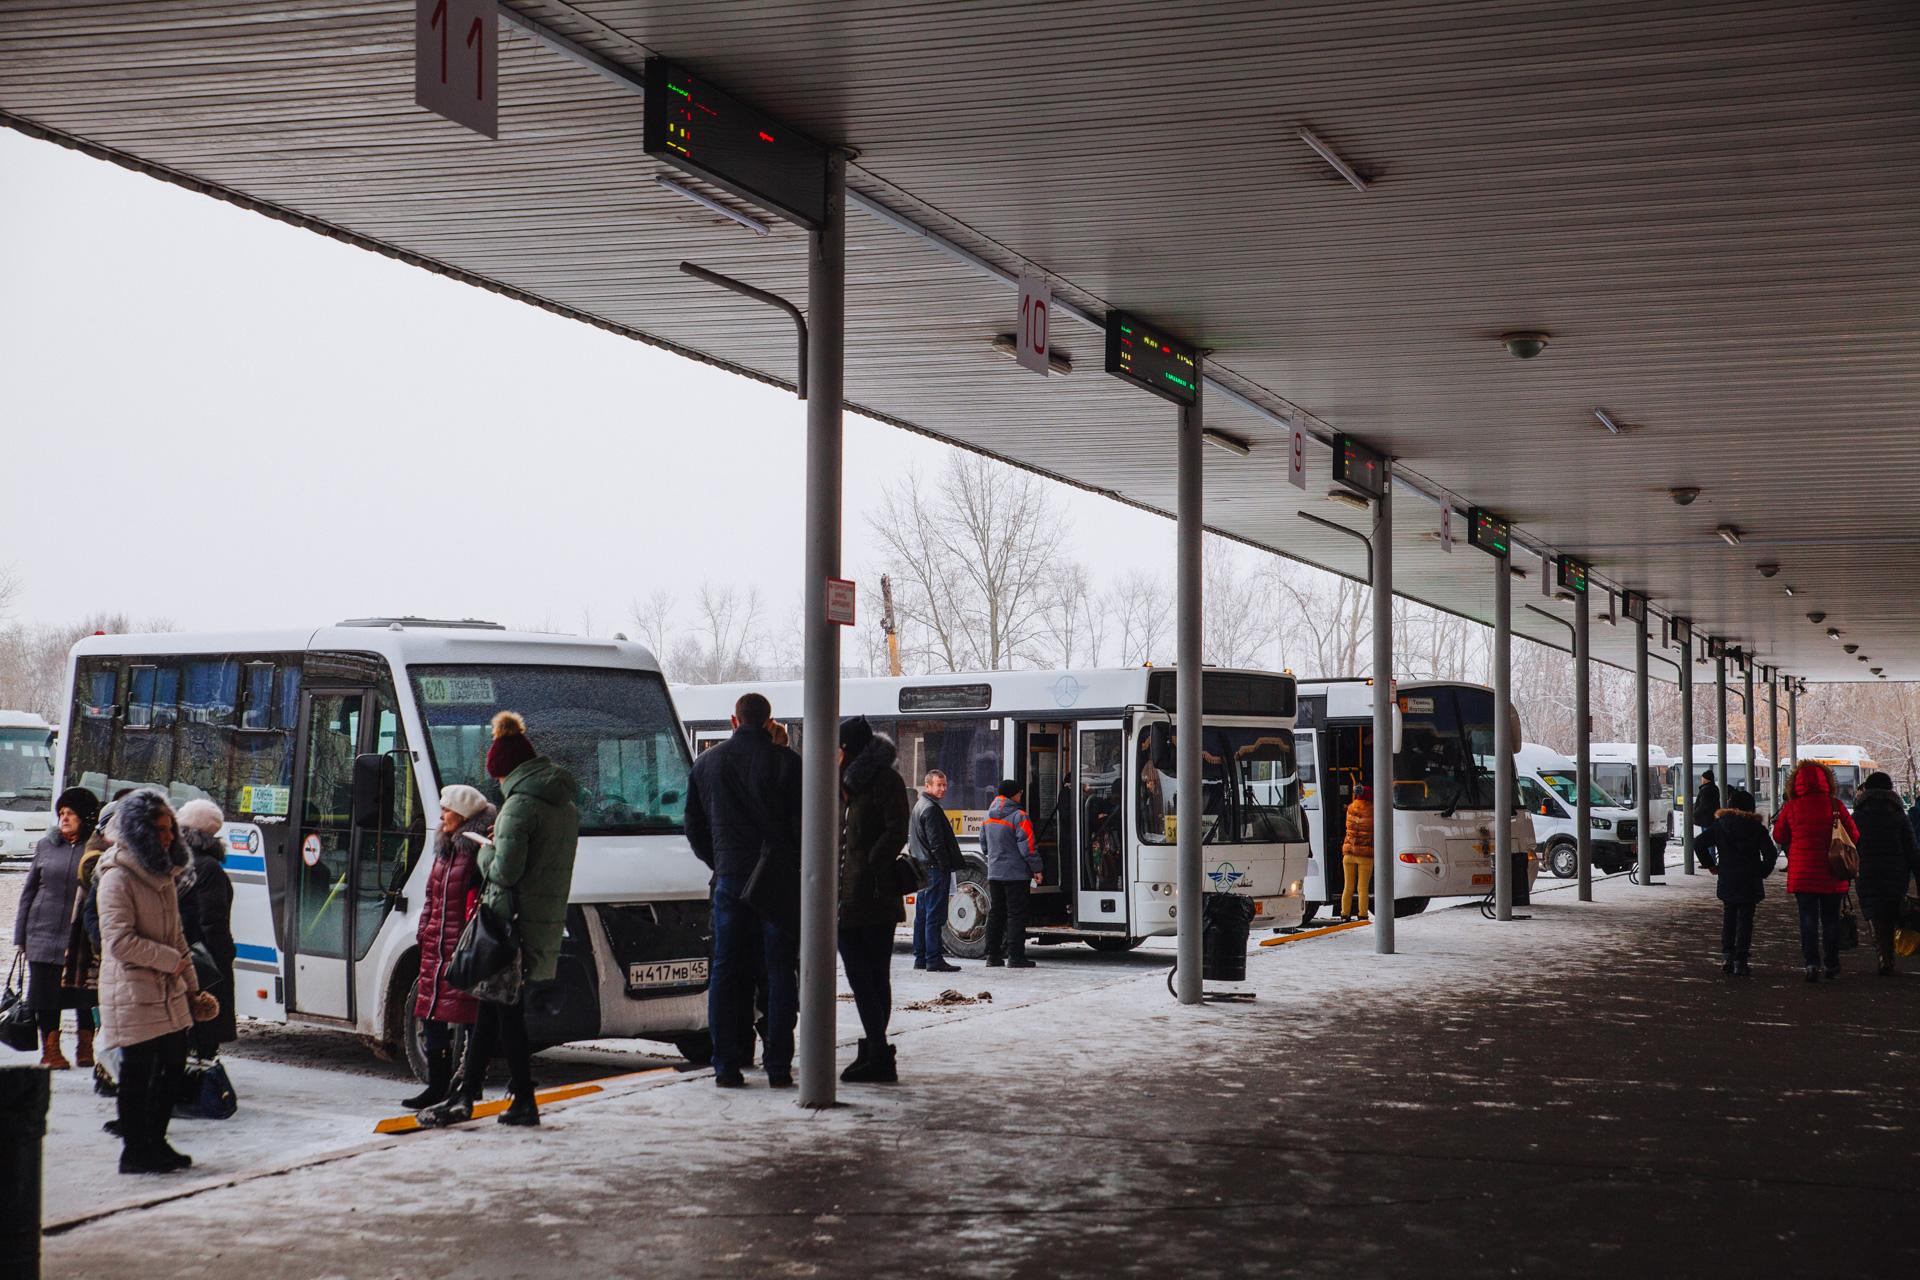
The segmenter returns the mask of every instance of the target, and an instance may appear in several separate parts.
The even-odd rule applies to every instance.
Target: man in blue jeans
[[[752,1061],[754,987],[764,971],[767,993],[764,1065],[772,1088],[791,1087],[798,994],[798,880],[801,792],[799,757],[774,742],[770,732],[771,708],[765,696],[749,692],[736,702],[732,736],[695,760],[688,786],[686,833],[695,854],[712,869],[712,951],[709,981],[709,1023],[716,1085],[725,1089],[744,1086],[743,1067]],[[766,877],[783,891],[749,903],[746,886],[765,853],[786,873]]]
[[[936,769],[927,773],[909,825],[910,851],[925,878],[917,897],[913,936],[914,968],[943,973],[958,972],[960,967],[948,963],[944,957],[943,927],[947,918],[951,877],[964,868],[964,859],[942,803],[950,785],[944,772]]]

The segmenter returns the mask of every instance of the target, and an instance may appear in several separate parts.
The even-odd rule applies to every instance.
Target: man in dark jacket
[[[1714,823],[1721,808],[1721,797],[1713,771],[1709,769],[1703,772],[1699,789],[1695,797],[1689,820],[1696,830],[1703,830]]]
[[[916,899],[914,931],[914,968],[937,972],[959,972],[959,967],[945,962],[943,928],[947,915],[951,878],[965,867],[964,859],[942,803],[950,785],[945,772],[931,769],[924,778],[920,798],[912,814],[909,830],[910,850],[925,879]]]
[[[1750,976],[1749,962],[1755,905],[1764,898],[1763,882],[1777,864],[1779,853],[1764,825],[1753,810],[1754,800],[1748,791],[1735,787],[1728,790],[1728,807],[1718,810],[1714,822],[1696,839],[1695,852],[1704,867],[1719,878],[1716,893],[1723,905],[1723,972],[1736,976]]]
[[[756,983],[764,973],[767,995],[764,1064],[771,1087],[791,1087],[798,990],[798,904],[801,794],[800,762],[796,753],[775,744],[768,730],[772,710],[766,697],[750,692],[736,701],[732,737],[702,754],[694,763],[688,788],[686,830],[695,854],[712,869],[712,966],[709,978],[709,1025],[717,1087],[741,1087],[752,1052],[752,1004]],[[763,874],[763,895],[756,906],[746,899],[746,887],[764,853],[778,862]]]
[[[1875,771],[1861,784],[1852,813],[1860,835],[1856,845],[1861,869],[1854,884],[1863,912],[1872,924],[1878,955],[1878,972],[1884,977],[1894,973],[1894,932],[1902,912],[1909,884],[1920,870],[1920,847],[1888,773]]]
[[[874,732],[864,716],[855,716],[840,725],[840,783],[844,803],[839,868],[837,946],[865,1035],[860,1041],[855,1060],[840,1076],[846,1082],[896,1083],[896,1048],[886,1040],[892,998],[890,971],[895,931],[904,918],[896,866],[908,842],[910,815],[907,787],[894,766],[898,750],[890,738]]]

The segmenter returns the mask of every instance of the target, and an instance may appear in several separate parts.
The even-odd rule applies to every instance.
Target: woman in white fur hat
[[[438,1104],[449,1096],[452,1076],[452,1039],[454,1026],[473,1026],[477,1013],[476,997],[449,984],[443,975],[483,885],[477,861],[480,845],[473,837],[490,833],[497,809],[474,787],[456,783],[440,790],[441,819],[435,842],[435,856],[418,923],[419,973],[414,1010],[424,1029],[429,1076],[425,1090],[404,1100],[402,1105],[415,1111]]]

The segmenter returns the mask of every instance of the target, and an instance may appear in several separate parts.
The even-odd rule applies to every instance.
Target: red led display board
[[[644,151],[808,228],[820,227],[826,216],[826,149],[763,113],[758,112],[664,59],[650,58],[645,63]]]
[[[1199,397],[1200,359],[1196,348],[1172,339],[1158,329],[1124,313],[1112,312],[1107,317],[1105,371],[1185,407],[1195,404]]]
[[[1468,511],[1469,544],[1498,557],[1506,557],[1510,551],[1510,527],[1509,522],[1484,508],[1474,507]]]
[[[1334,438],[1333,477],[1335,482],[1342,484],[1369,498],[1380,500],[1386,497],[1386,459],[1383,454],[1363,444],[1352,436],[1341,434]]]
[[[1557,584],[1561,589],[1578,594],[1585,594],[1588,588],[1589,567],[1585,562],[1563,555],[1557,561]]]

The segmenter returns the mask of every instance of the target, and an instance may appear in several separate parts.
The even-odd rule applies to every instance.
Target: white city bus
[[[1759,782],[1759,791],[1748,784],[1746,769],[1745,744],[1729,742],[1726,776],[1717,779],[1723,796],[1730,787],[1739,787],[1753,794],[1763,813],[1771,812],[1775,807],[1769,798],[1774,769],[1764,753],[1756,752],[1755,761]],[[1693,766],[1696,779],[1707,769],[1718,771],[1718,743],[1701,743],[1693,747]],[[1685,763],[1676,760],[1670,772],[1670,790],[1676,804],[1684,792],[1682,785]]]
[[[31,859],[36,843],[45,836],[52,824],[53,762],[57,731],[41,716],[28,712],[0,710],[0,861]]]
[[[1636,816],[1615,828],[1619,841],[1635,846],[1637,859],[1639,775],[1637,743],[1590,743],[1590,778],[1593,783],[1615,798],[1620,805],[1634,811]],[[1675,830],[1673,817],[1677,800],[1671,785],[1675,765],[1681,763],[1657,745],[1649,746],[1649,781],[1650,843],[1656,862],[1663,865],[1667,845]]]
[[[1041,942],[1080,940],[1101,951],[1127,951],[1147,937],[1175,933],[1179,783],[1175,775],[1175,673],[1171,668],[1001,672],[843,680],[841,715],[863,715],[899,745],[897,769],[913,788],[935,767],[950,778],[945,806],[968,861],[950,905],[946,936],[950,951],[968,959],[984,955],[987,872],[978,841],[979,826],[1002,778],[1021,778],[1044,871],[1030,908],[1029,931]],[[1203,675],[1204,773],[1201,785],[1205,890],[1250,896],[1261,921],[1293,924],[1301,914],[1297,887],[1307,861],[1291,733],[1296,689],[1289,675],[1209,668]],[[676,687],[675,698],[697,752],[725,739],[734,702],[743,692],[760,691],[797,736],[806,732],[799,681]]]
[[[1494,777],[1490,767],[1494,733],[1493,692],[1485,686],[1445,681],[1415,681],[1398,684],[1395,714],[1394,847],[1375,854],[1395,859],[1395,915],[1418,914],[1436,897],[1483,895],[1493,886]],[[1312,850],[1304,885],[1308,920],[1323,906],[1338,908],[1345,877],[1341,857],[1347,807],[1358,784],[1373,785],[1372,682],[1363,678],[1300,682],[1295,734]],[[1523,811],[1508,815],[1513,850],[1530,852],[1534,846],[1532,823]],[[1513,743],[1520,742],[1518,716],[1509,708]],[[1538,876],[1538,861],[1528,858],[1529,885]]]
[[[529,996],[528,1028],[537,1044],[624,1036],[669,1041],[698,1061],[706,1058],[707,874],[681,834],[689,753],[654,657],[639,645],[407,618],[362,620],[300,632],[95,636],[74,645],[60,777],[106,798],[134,786],[157,785],[176,803],[209,797],[223,809],[237,953],[236,1012],[245,1017],[333,1026],[404,1048],[417,1071],[424,1066],[411,993],[417,966],[416,925],[427,883],[441,787],[464,782],[500,799],[483,766],[492,714],[504,708],[523,714],[535,745],[577,778],[581,828],[559,973]]]
[[[1827,766],[1834,775],[1836,798],[1851,809],[1861,783],[1880,768],[1866,750],[1857,745],[1817,744],[1800,746],[1796,761],[1813,761]],[[1781,769],[1790,775],[1791,768],[1784,756],[1781,761]]]

